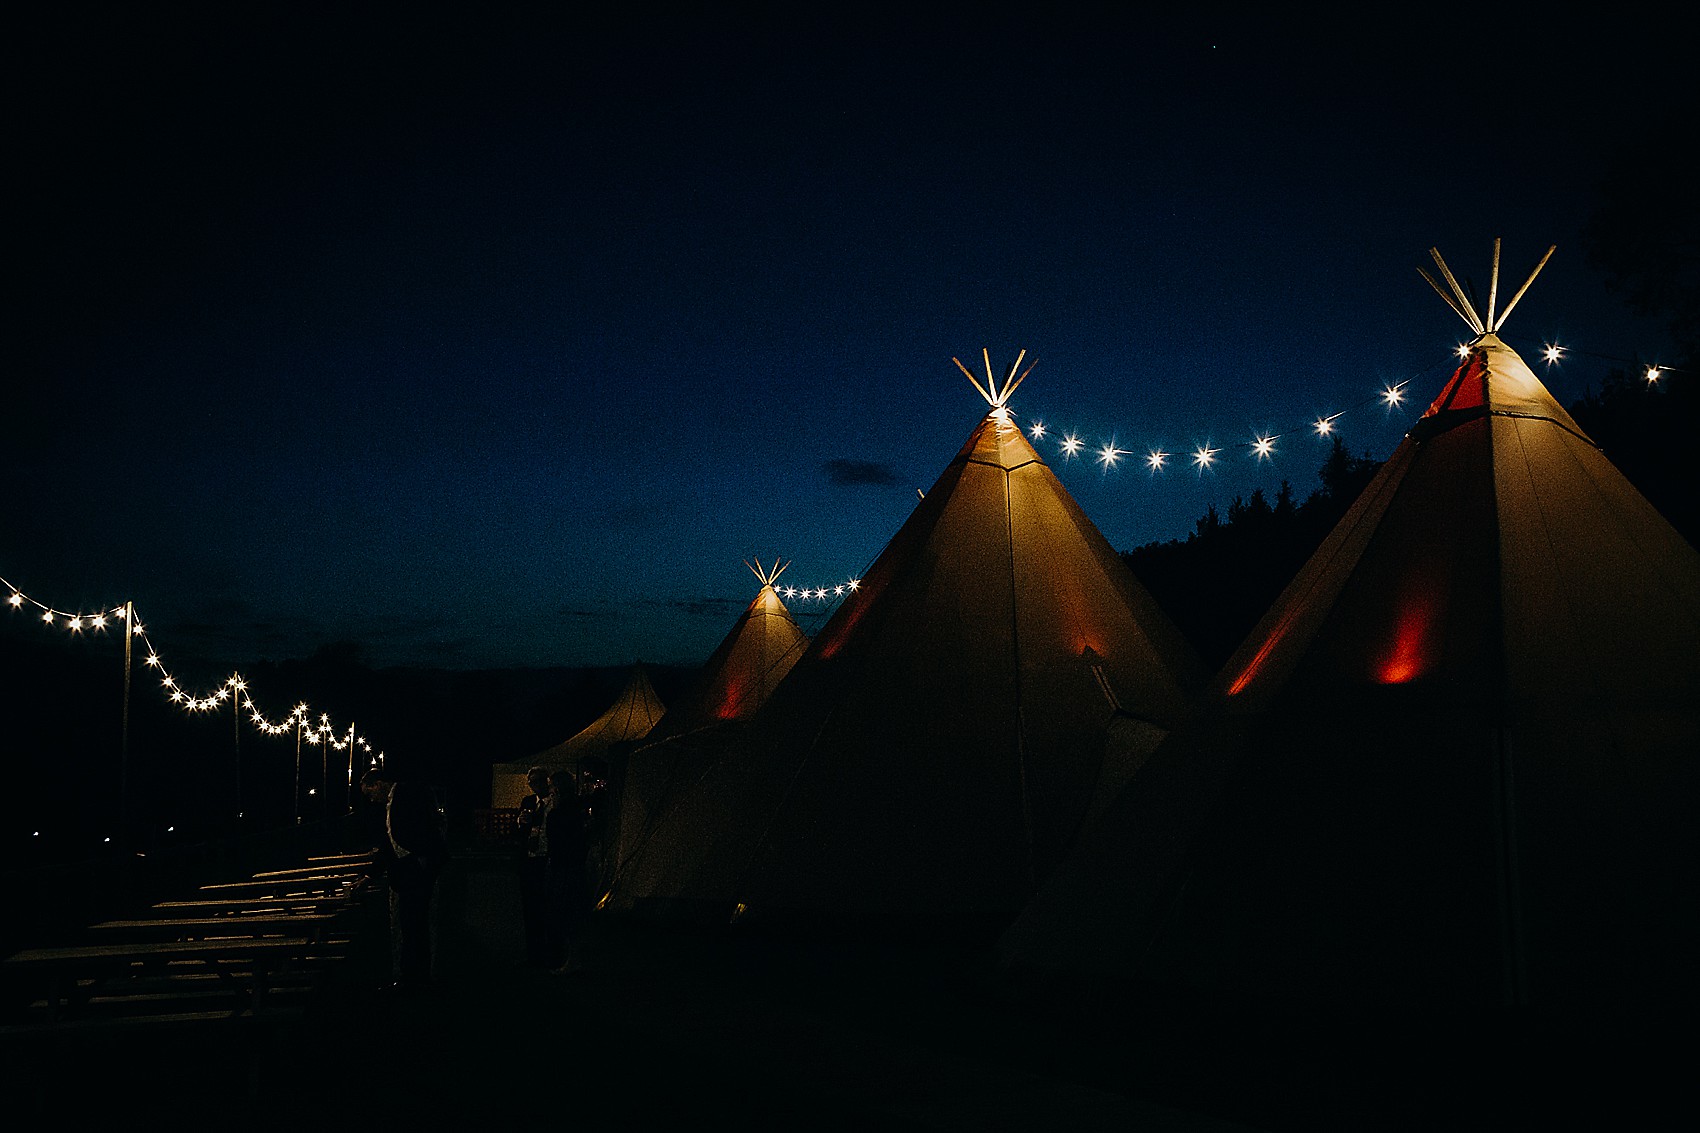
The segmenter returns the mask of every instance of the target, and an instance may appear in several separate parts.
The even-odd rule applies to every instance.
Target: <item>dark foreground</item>
[[[613,920],[595,924],[581,973],[563,977],[521,967],[515,863],[504,854],[462,853],[443,880],[437,988],[409,999],[380,992],[381,958],[369,954],[337,974],[304,1017],[276,1027],[88,1040],[59,1049],[7,1050],[6,1087],[14,1111],[76,1123],[100,1115],[281,1128],[384,1126],[395,1119],[422,1118],[432,1128],[485,1129],[589,1121],[603,1128],[714,1127],[889,1129],[1374,1130],[1578,1126],[1688,1127],[1694,1106],[1679,1092],[1697,1052],[1691,1027],[1643,1022],[1538,1023],[1497,1020],[1310,1020],[1154,1002],[1107,1012],[1088,1022],[998,990],[977,958],[911,945],[805,945],[745,934],[681,934]]]

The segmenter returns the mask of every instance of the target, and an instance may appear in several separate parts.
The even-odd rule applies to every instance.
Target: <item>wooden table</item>
[[[336,873],[283,878],[252,879],[244,881],[208,884],[199,887],[198,892],[207,896],[258,896],[279,897],[349,893],[368,882],[366,874],[354,873]]]
[[[251,880],[264,881],[279,879],[323,877],[327,875],[353,873],[371,877],[379,870],[377,864],[369,859],[353,859],[348,861],[332,861],[314,865],[277,870],[257,872],[251,875]]]
[[[88,927],[98,938],[129,942],[156,941],[160,942],[275,937],[301,937],[313,944],[322,943],[330,930],[348,925],[349,915],[347,909],[321,912],[303,911],[203,917],[162,917],[117,919],[99,922]]]
[[[0,968],[8,982],[40,995],[45,1002],[46,1025],[51,1028],[98,998],[122,993],[125,985],[150,977],[209,973],[234,993],[221,1015],[261,1014],[265,1006],[266,994],[275,977],[300,961],[313,945],[307,935],[260,938],[122,943],[23,950],[6,958]]]
[[[289,910],[318,911],[351,906],[355,901],[355,895],[341,892],[287,896],[263,895],[240,895],[161,901],[149,907],[162,916],[234,916],[285,912]]]

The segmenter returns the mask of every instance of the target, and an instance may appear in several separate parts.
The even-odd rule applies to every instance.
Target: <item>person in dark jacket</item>
[[[530,792],[521,801],[518,809],[517,824],[521,835],[520,888],[522,919],[525,934],[526,962],[529,966],[546,967],[559,962],[549,960],[550,934],[548,915],[547,876],[548,867],[545,823],[550,786],[548,769],[535,765],[526,773]]]
[[[383,809],[384,829],[377,850],[386,863],[388,872],[393,965],[396,989],[414,991],[429,987],[432,971],[432,904],[437,881],[448,858],[444,815],[429,784],[403,776],[393,765],[370,769],[362,779],[362,791]]]
[[[548,909],[550,921],[549,953],[551,961],[557,964],[551,971],[559,976],[579,970],[580,960],[577,954],[583,931],[590,915],[591,889],[588,875],[586,813],[578,791],[576,778],[571,770],[561,769],[552,774],[546,816]]]

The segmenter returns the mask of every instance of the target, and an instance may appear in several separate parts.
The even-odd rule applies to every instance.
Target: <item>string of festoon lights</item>
[[[142,664],[156,672],[167,701],[191,715],[220,711],[226,704],[235,704],[254,729],[267,736],[294,734],[299,742],[323,749],[322,762],[328,762],[331,753],[346,754],[346,775],[349,794],[353,793],[356,758],[364,761],[364,768],[382,766],[385,755],[352,725],[335,724],[328,713],[318,713],[316,720],[306,702],[296,703],[287,713],[275,719],[260,710],[251,696],[247,679],[236,671],[212,689],[199,693],[188,691],[168,669],[131,602],[91,613],[68,611],[30,596],[0,575],[0,601],[13,613],[28,613],[45,625],[73,635],[127,632],[139,644]],[[301,821],[300,769],[297,765],[296,820]]]
[[[1430,366],[1399,381],[1385,384],[1381,389],[1344,408],[1301,423],[1256,434],[1242,442],[1212,446],[1207,441],[1188,451],[1170,451],[1159,445],[1136,448],[1121,448],[1115,439],[1090,444],[1076,432],[1054,432],[1041,420],[1032,420],[1024,429],[1034,443],[1054,439],[1061,460],[1091,459],[1106,471],[1114,469],[1126,458],[1137,456],[1150,473],[1163,473],[1173,466],[1187,466],[1201,473],[1213,470],[1230,454],[1239,452],[1255,461],[1274,460],[1279,442],[1300,435],[1327,440],[1339,434],[1344,418],[1368,406],[1380,406],[1389,413],[1405,408],[1411,383],[1453,364],[1449,361]],[[1643,367],[1640,378],[1650,389],[1683,370],[1678,367],[1642,364],[1635,360],[1580,350],[1548,342],[1541,344],[1541,359],[1550,370],[1571,354]],[[1459,360],[1469,357],[1470,343],[1459,343],[1454,352]]]
[[[1076,432],[1055,432],[1040,419],[1031,420],[1023,429],[1033,442],[1053,441],[1063,462],[1091,459],[1106,471],[1116,468],[1125,458],[1137,456],[1151,473],[1161,473],[1184,464],[1201,473],[1214,470],[1228,455],[1237,451],[1255,461],[1274,460],[1279,442],[1301,435],[1329,441],[1339,434],[1346,417],[1367,407],[1378,406],[1390,413],[1407,408],[1410,384],[1453,365],[1452,360],[1444,360],[1382,387],[1344,408],[1286,428],[1259,433],[1237,445],[1200,445],[1188,452],[1171,452],[1158,445],[1142,450],[1122,447],[1113,439],[1091,445]],[[1678,367],[1642,363],[1636,360],[1542,342],[1540,357],[1549,371],[1572,355],[1642,367],[1639,379],[1650,389],[1684,371]],[[855,594],[861,585],[859,577],[822,585],[774,585],[775,592],[788,602],[819,605]],[[1017,382],[1012,372],[1000,396],[989,397],[996,412],[1008,419],[1014,416],[1001,402]],[[1469,357],[1470,343],[1458,343],[1453,352],[1460,361]]]

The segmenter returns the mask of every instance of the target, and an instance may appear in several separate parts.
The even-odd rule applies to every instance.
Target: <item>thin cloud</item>
[[[825,466],[829,482],[835,486],[892,486],[900,482],[895,470],[885,463],[845,459],[834,459],[826,462]]]

